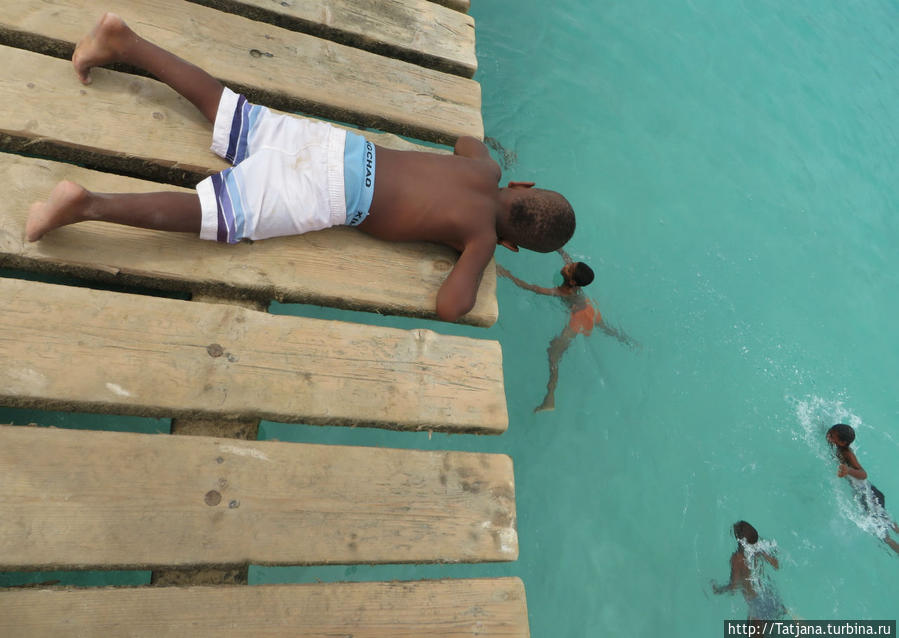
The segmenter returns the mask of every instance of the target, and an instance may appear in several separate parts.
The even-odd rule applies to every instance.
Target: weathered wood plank
[[[196,636],[274,638],[349,636],[356,638],[459,638],[470,635],[485,638],[527,638],[529,634],[525,593],[522,582],[516,578],[499,579],[243,586],[222,587],[89,589],[71,590],[17,590],[0,592],[0,633],[7,638],[94,638],[99,635],[109,638],[181,638],[186,635]]]
[[[442,5],[460,12],[467,13],[470,9],[470,0],[430,0],[431,2]]]
[[[215,438],[0,426],[0,571],[27,571],[94,568],[145,568],[172,566],[264,564],[330,564],[509,561],[518,558],[512,460],[506,455],[245,441]]]
[[[229,246],[201,240],[188,234],[149,231],[110,224],[85,223],[56,230],[35,244],[24,241],[24,227],[30,202],[44,199],[60,179],[70,179],[99,192],[150,192],[173,187],[84,169],[72,165],[0,153],[0,182],[6,185],[0,208],[0,266],[65,273],[88,278],[203,293],[316,304],[376,312],[436,318],[436,293],[457,257],[451,249],[428,243],[386,243],[349,228],[335,228],[308,234]],[[475,308],[461,319],[462,323],[490,326],[497,318],[496,275],[492,264],[484,274]]]
[[[427,0],[189,0],[196,3],[345,44],[390,57],[470,78],[477,70],[474,20],[466,14]]]
[[[171,435],[208,436],[234,438],[245,440],[256,440],[258,436],[258,430],[261,420],[254,418],[242,420],[191,419],[176,418],[171,420]],[[234,304],[251,310],[262,311],[267,311],[268,304],[239,297],[229,297],[199,293],[192,295],[191,300],[206,303]],[[159,579],[165,584],[225,584],[221,582],[187,582],[189,574],[175,571],[164,575],[154,572],[153,577],[154,585]],[[166,578],[181,578],[184,583],[165,582]],[[198,575],[202,578],[211,578],[209,571]],[[222,573],[217,575],[222,578]]]
[[[147,297],[0,278],[0,297],[5,301],[0,316],[0,405],[150,416],[246,418],[318,424],[359,425],[406,430],[432,430],[501,433],[507,426],[500,346],[492,341],[438,335],[428,330],[404,330],[266,314],[231,306]]]
[[[477,82],[230,14],[191,3],[169,0],[118,0],[115,10],[146,38],[204,68],[228,84],[248,94],[249,99],[287,110],[304,112],[438,142],[451,143],[460,135],[484,136],[480,108],[480,88]],[[109,5],[101,0],[50,0],[38,3],[25,2],[8,4],[0,15],[0,41],[66,56]]]
[[[14,48],[0,46],[0,62],[5,72],[0,75],[0,90],[7,98],[0,106],[0,146],[8,150],[31,152],[95,167],[147,177],[191,187],[206,176],[220,171],[230,165],[210,152],[212,127],[192,105],[164,84],[151,79],[103,69],[95,69],[91,86],[85,87],[77,80],[70,62]],[[448,151],[411,143],[395,135],[365,131],[343,127],[363,134],[376,144],[389,148],[444,153]]]

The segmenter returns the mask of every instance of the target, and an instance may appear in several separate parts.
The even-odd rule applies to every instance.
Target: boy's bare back
[[[369,216],[359,226],[360,230],[382,239],[394,241],[430,241],[448,245],[461,253],[459,260],[438,294],[437,313],[443,319],[456,319],[473,307],[482,272],[491,259],[497,243],[497,224],[504,212],[504,199],[498,184],[501,174],[498,164],[490,158],[483,144],[472,138],[463,138],[457,143],[454,155],[392,150],[378,147],[374,194]]]
[[[461,138],[454,155],[394,150],[377,146],[377,166],[374,194],[369,216],[360,226],[361,230],[380,238],[393,241],[410,241],[421,240],[443,243],[461,251],[472,241],[487,240],[496,245],[496,222],[501,206],[499,183],[501,172],[498,164],[487,155],[479,157],[462,156],[459,151],[468,152],[481,143],[471,138]]]

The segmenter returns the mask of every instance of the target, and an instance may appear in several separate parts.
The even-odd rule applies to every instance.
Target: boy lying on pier
[[[479,139],[459,137],[452,156],[377,147],[361,136],[322,122],[271,113],[267,108],[251,104],[204,71],[136,35],[118,16],[107,12],[74,50],[73,63],[80,80],[88,85],[91,67],[118,62],[144,69],[191,101],[213,125],[212,150],[232,163],[233,167],[199,182],[194,193],[103,194],[90,192],[68,180],[58,183],[46,201],[32,204],[26,227],[27,241],[37,241],[50,230],[81,221],[98,220],[158,230],[197,233],[201,238],[231,243],[309,232],[336,225],[350,225],[378,238],[394,241],[430,241],[447,245],[462,253],[437,294],[437,316],[453,322],[473,308],[481,277],[498,243],[516,252],[519,247],[546,253],[562,247],[574,233],[575,219],[569,202],[556,192],[532,188],[531,182],[510,182],[507,188],[497,186],[502,172]]]

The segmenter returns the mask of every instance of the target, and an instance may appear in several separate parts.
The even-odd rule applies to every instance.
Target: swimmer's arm
[[[729,583],[723,586],[715,584],[714,581],[712,582],[713,592],[716,594],[720,594],[732,591],[739,586],[739,581],[737,573],[737,569],[733,556],[730,561],[731,565],[731,570]]]
[[[853,451],[846,449],[843,454],[843,462],[838,469],[838,476],[841,477],[848,475],[860,480],[867,479],[867,472],[862,468]]]
[[[518,278],[502,266],[498,264],[496,266],[497,274],[507,278],[520,287],[527,290],[540,294],[552,296],[561,296],[557,288],[546,288],[530,284]]]
[[[464,250],[438,292],[437,299],[437,314],[444,321],[454,322],[473,308],[483,272],[493,255],[495,246],[491,241],[469,244]]]
[[[734,583],[732,582],[724,586],[716,584],[714,581],[711,581],[713,593],[717,594],[721,594],[732,591],[735,589]]]
[[[771,555],[766,552],[760,552],[761,556],[770,564],[771,564],[774,569],[779,569],[779,563],[776,557]]]
[[[567,265],[573,263],[573,261],[569,254],[562,248],[559,248],[557,251],[563,259],[563,260],[566,266]]]

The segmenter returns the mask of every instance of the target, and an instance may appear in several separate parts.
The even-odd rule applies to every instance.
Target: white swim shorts
[[[347,213],[344,183],[344,156],[346,131],[323,122],[274,113],[265,107],[251,104],[243,96],[224,88],[214,125],[212,151],[232,163],[233,167],[203,180],[196,187],[202,207],[201,238],[234,244],[245,238],[256,240],[278,236],[300,234],[346,223]]]

